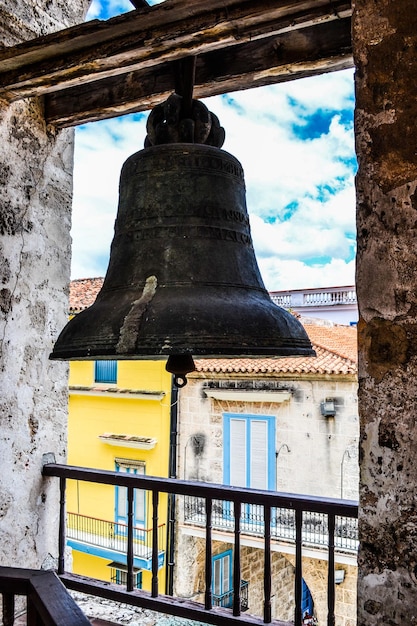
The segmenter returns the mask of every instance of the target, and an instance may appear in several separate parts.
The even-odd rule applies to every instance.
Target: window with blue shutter
[[[126,587],[127,583],[127,567],[125,564],[113,562],[109,565],[111,568],[111,581]],[[142,571],[136,568],[135,567],[133,571],[134,575],[133,587],[138,589],[142,589]]]
[[[145,528],[146,508],[146,491],[142,489],[134,489],[133,512],[133,526],[135,527],[134,538],[139,539],[144,537],[143,529]],[[115,486],[115,520],[117,527],[117,534],[125,534],[127,530],[128,518],[128,511],[127,488],[122,486]],[[123,459],[116,459],[116,472],[145,475],[145,463],[140,461],[127,460]]]
[[[95,362],[95,383],[110,383],[117,384],[117,360],[101,360]]]
[[[274,489],[276,477],[275,466],[275,416],[233,414],[224,414],[224,483],[233,486],[260,489]],[[259,505],[245,505],[242,511],[243,520],[248,523],[255,523],[263,518],[263,507]],[[223,515],[232,518],[233,507],[232,503],[224,501],[223,506]]]
[[[212,563],[213,573],[212,591],[215,598],[213,598],[215,606],[231,607],[233,603],[232,576],[232,551],[229,550],[213,557]]]
[[[314,604],[312,596],[310,591],[304,579],[302,579],[302,600],[301,604],[302,614],[303,619],[306,615],[313,616],[314,614]]]
[[[224,417],[224,483],[228,485],[261,489],[275,489],[275,416],[232,414],[226,413]]]

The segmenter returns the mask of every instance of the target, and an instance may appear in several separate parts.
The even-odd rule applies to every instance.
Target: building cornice
[[[160,401],[166,396],[165,392],[161,391],[136,390],[132,389],[103,386],[69,386],[69,395],[88,396],[103,396],[122,399],[130,399],[154,401]]]

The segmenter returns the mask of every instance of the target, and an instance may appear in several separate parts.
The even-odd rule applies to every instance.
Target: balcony
[[[270,293],[271,299],[280,306],[287,308],[294,306],[302,306],[307,307],[311,306],[348,305],[357,305],[356,289],[352,286],[348,287],[336,287],[324,289],[320,288],[316,289],[294,290],[288,291],[278,291]]]
[[[112,560],[123,560],[127,552],[128,525],[94,518],[74,513],[67,513],[66,528],[66,535],[67,545],[76,550],[93,554]],[[153,530],[133,526],[133,550],[134,566],[141,569],[152,570],[152,550]],[[165,525],[159,523],[157,533],[158,555],[158,569],[164,565],[164,555]]]
[[[329,538],[328,516],[324,513],[305,512],[303,516],[301,536],[302,544],[305,547],[327,550]],[[294,509],[284,508],[272,508],[270,524],[271,541],[281,545],[284,544],[295,545],[296,537],[296,517]],[[358,534],[357,519],[336,515],[334,537],[335,552],[356,555],[358,548]],[[242,535],[263,538],[265,530],[264,510],[262,506],[245,504],[242,509],[240,520],[240,527]],[[211,521],[213,530],[225,531],[232,533],[234,529],[234,521],[233,502],[215,500],[212,504],[212,514]],[[201,498],[190,497],[186,496],[184,500],[184,522],[191,526],[206,526],[205,500]]]
[[[286,309],[290,309],[302,315],[316,317],[321,316],[340,323],[349,323],[357,321],[358,317],[357,300],[356,291],[354,286],[324,288],[270,292],[270,297],[274,303]]]
[[[316,539],[320,537],[321,550],[325,550],[328,564],[327,588],[328,624],[335,624],[335,544],[340,540],[356,541],[356,537],[345,537],[344,526],[355,527],[358,511],[357,503],[346,501],[223,486],[210,484],[83,468],[49,463],[44,466],[42,475],[60,478],[60,506],[58,576],[67,588],[163,613],[219,626],[258,625],[265,623],[281,626],[290,626],[289,622],[271,620],[271,603],[273,585],[271,566],[272,537],[276,527],[294,544],[295,557],[294,620],[291,624],[302,626],[301,604],[303,544],[312,540],[309,532]],[[65,569],[65,551],[67,536],[76,529],[67,528],[65,509],[66,483],[68,479],[126,487],[128,496],[128,521],[126,535],[118,548],[126,550],[126,587],[70,573]],[[198,505],[198,510],[188,509],[204,530],[205,548],[204,602],[200,603],[160,594],[158,578],[159,534],[158,513],[160,492],[185,497],[188,502],[191,497]],[[244,612],[248,589],[241,577],[241,539],[248,524],[262,539],[264,552],[263,615],[254,616]],[[140,544],[133,523],[134,489],[144,489],[152,494],[151,514],[152,518],[151,540],[147,540],[151,545],[152,592],[134,589],[135,552]],[[226,519],[234,547],[232,586],[227,597],[214,595],[212,591],[212,551],[213,525]],[[0,576],[0,589],[7,612],[7,626],[12,626],[14,620],[10,616],[13,596],[26,590],[15,571],[5,567],[7,582],[3,583]],[[109,541],[107,526],[98,531],[94,528],[80,529],[85,520],[71,520],[83,537],[91,541],[93,536],[104,537]],[[36,623],[56,626],[72,626],[72,621],[49,621],[41,617]],[[47,602],[53,605],[56,599],[48,595]],[[68,601],[63,597],[62,604]],[[230,603],[230,608],[223,606]]]

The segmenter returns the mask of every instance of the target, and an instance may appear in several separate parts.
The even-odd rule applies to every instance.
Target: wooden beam
[[[0,50],[0,97],[9,100],[41,95],[133,72],[149,72],[150,78],[162,64],[192,55],[202,55],[264,38],[275,36],[351,16],[351,4],[349,0],[168,0],[158,5],[139,9],[103,22],[96,20],[8,48]]]
[[[227,92],[276,83],[352,66],[350,17],[326,22],[299,30],[229,47],[200,55],[197,60],[196,77],[194,96],[200,98]],[[166,62],[145,70],[131,72],[45,95],[45,120],[59,127],[73,125],[137,111],[147,110],[164,100],[175,90],[175,74],[173,64]]]

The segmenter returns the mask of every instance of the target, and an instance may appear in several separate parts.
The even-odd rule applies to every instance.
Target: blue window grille
[[[117,383],[117,360],[101,360],[95,362],[95,383]]]

